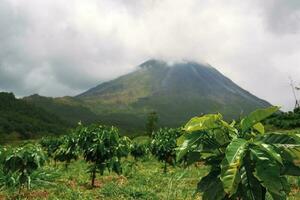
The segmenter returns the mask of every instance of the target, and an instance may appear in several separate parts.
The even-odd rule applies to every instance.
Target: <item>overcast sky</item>
[[[38,93],[42,95],[53,96],[75,95],[104,81],[109,80],[133,70],[135,66],[150,58],[158,58],[172,61],[184,59],[207,62],[245,89],[258,96],[267,100],[273,104],[280,105],[285,109],[290,109],[295,105],[288,79],[289,75],[300,85],[300,0],[144,0],[0,0],[0,90],[14,92],[18,97]]]

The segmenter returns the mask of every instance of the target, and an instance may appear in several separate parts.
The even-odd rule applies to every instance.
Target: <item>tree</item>
[[[40,144],[45,151],[47,152],[47,156],[51,158],[55,157],[54,156],[54,154],[59,148],[62,145],[63,141],[60,137],[43,137],[40,142]]]
[[[148,145],[144,143],[133,142],[131,147],[131,151],[130,154],[135,158],[133,159],[138,160],[140,158],[141,158],[145,157],[148,153],[149,149],[148,150]]]
[[[91,184],[94,188],[95,184],[96,173],[99,172],[102,176],[105,169],[116,172],[118,174],[122,173],[121,162],[121,157],[127,156],[129,152],[128,142],[128,138],[123,138],[119,136],[118,128],[93,124],[88,126],[82,126],[78,129],[79,139],[78,143],[83,153],[83,156],[86,162],[90,163],[89,171],[91,174]]]
[[[7,150],[7,151],[3,160],[3,172],[6,174],[11,176],[11,178],[15,179],[14,182],[18,183],[19,188],[20,188],[19,192],[20,192],[22,187],[26,185],[28,191],[31,187],[31,180],[32,180],[31,176],[33,172],[34,172],[44,164],[46,160],[46,158],[44,154],[42,149],[38,146],[33,144],[25,144],[27,145]]]
[[[167,163],[173,165],[175,164],[176,158],[176,149],[177,145],[176,140],[180,135],[181,133],[179,129],[160,128],[153,136],[153,138],[151,142],[151,151],[152,153],[159,161],[164,162],[164,173],[168,172],[167,171]]]
[[[286,199],[289,192],[289,187],[286,176],[300,176],[300,135],[291,133],[265,132],[264,126],[259,122],[278,111],[279,107],[271,107],[266,109],[259,109],[243,119],[237,124],[234,122],[230,124],[222,120],[222,116],[218,114],[204,115],[206,116],[192,118],[184,127],[185,133],[178,140],[179,148],[178,155],[178,159],[180,159],[189,152],[195,153],[190,159],[195,162],[200,160],[211,167],[209,174],[201,179],[198,185],[198,191],[203,193],[202,200],[209,200],[242,199],[250,200],[259,199],[272,199],[277,200]]]
[[[70,134],[65,136],[61,138],[61,144],[54,153],[54,157],[53,155],[55,161],[57,160],[63,162],[65,162],[65,167],[68,168],[68,166],[72,160],[77,160],[79,155],[78,142],[78,138],[76,134],[72,133]]]
[[[150,112],[147,117],[146,128],[147,133],[151,138],[153,133],[157,128],[158,118],[158,116],[156,112],[155,112]]]

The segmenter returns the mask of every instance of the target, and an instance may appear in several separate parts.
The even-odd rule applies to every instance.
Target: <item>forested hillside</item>
[[[8,137],[8,135],[14,135],[14,137],[27,138],[35,137],[39,135],[48,133],[55,134],[63,133],[69,125],[69,124],[60,119],[59,117],[46,111],[43,109],[36,106],[30,104],[20,99],[16,99],[13,93],[9,93],[1,92],[0,95],[0,135],[3,137]]]

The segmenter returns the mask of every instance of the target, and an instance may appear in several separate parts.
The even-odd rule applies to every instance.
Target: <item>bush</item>
[[[233,123],[229,124],[222,120],[222,116],[219,114],[192,118],[186,125],[184,129],[187,132],[177,140],[181,145],[179,148],[178,158],[180,159],[190,151],[196,154],[191,158],[193,162],[202,161],[211,168],[209,174],[201,179],[198,185],[198,191],[203,193],[203,199],[209,200],[248,199],[272,199],[277,200],[286,199],[290,189],[287,180],[287,176],[300,176],[300,135],[292,133],[279,133],[275,132],[266,133],[263,125],[259,122],[277,111],[278,107],[272,107],[255,111],[245,118],[238,124]]]
[[[85,161],[91,164],[89,170],[91,174],[91,183],[93,187],[94,185],[96,174],[98,171],[102,176],[105,169],[116,172],[118,174],[122,173],[121,162],[121,157],[127,156],[129,152],[129,142],[128,138],[120,137],[119,134],[118,129],[112,126],[112,127],[105,126],[93,124],[89,126],[81,126],[77,129],[79,138],[79,146],[82,150]]]
[[[137,159],[142,158],[144,157],[148,154],[149,148],[147,144],[143,143],[133,142],[131,149],[131,155],[133,156],[135,160],[139,160]]]
[[[154,133],[153,138],[151,142],[151,151],[152,153],[159,161],[164,162],[164,171],[166,174],[167,170],[167,163],[173,165],[175,164],[176,158],[176,150],[177,144],[176,139],[181,135],[181,131],[178,129],[161,128],[161,129]]]
[[[3,160],[3,171],[6,175],[7,179],[4,181],[7,181],[7,185],[10,185],[10,181],[14,183],[21,189],[25,184],[28,190],[31,188],[31,179],[32,179],[31,175],[45,163],[46,158],[42,150],[39,146],[32,144],[26,144],[26,145],[19,147],[7,150],[7,151]]]

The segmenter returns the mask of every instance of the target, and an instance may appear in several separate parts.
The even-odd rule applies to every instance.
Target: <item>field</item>
[[[194,165],[186,169],[179,167],[169,167],[167,175],[163,173],[163,165],[151,157],[135,163],[132,158],[125,162],[124,174],[120,176],[113,173],[109,174],[107,173],[103,176],[98,176],[96,180],[96,187],[91,189],[90,182],[90,177],[88,173],[85,173],[87,166],[83,160],[74,161],[66,170],[64,164],[58,163],[55,167],[53,162],[48,164],[44,167],[44,171],[54,175],[57,177],[47,177],[52,180],[51,182],[38,185],[33,185],[33,189],[29,192],[25,191],[21,193],[21,199],[87,199],[101,199],[108,200],[112,199],[119,200],[123,199],[152,200],[165,199],[163,200],[201,199],[200,195],[194,196],[197,183],[201,177],[207,173],[207,168],[202,165],[196,166]],[[296,184],[300,184],[300,179],[290,178],[293,190],[289,199],[292,200],[300,199],[300,187]],[[16,199],[19,197],[12,191],[1,191],[0,199]]]
[[[66,168],[64,163],[58,162],[50,161],[42,168],[36,174],[42,173],[43,175],[36,175],[37,179],[33,176],[32,189],[28,192],[25,188],[19,195],[17,189],[2,189],[0,192],[0,199],[66,199],[74,199],[90,200],[94,199],[113,200],[132,199],[143,200],[156,200],[165,199],[163,200],[201,199],[201,194],[195,194],[197,184],[202,177],[208,173],[208,167],[200,163],[192,165],[186,168],[179,166],[178,167],[168,166],[168,172],[163,174],[163,164],[157,161],[153,156],[150,155],[137,161],[131,156],[121,162],[124,164],[122,176],[115,173],[108,173],[107,170],[103,176],[97,175],[95,187],[92,188],[90,182],[90,174],[86,173],[88,166],[82,158],[73,162]],[[300,199],[300,178],[291,177],[289,179],[292,189],[288,200],[296,200]],[[39,180],[41,177],[43,181]]]
[[[119,176],[113,173],[109,174],[107,173],[103,176],[99,175],[96,179],[96,183],[94,188],[91,188],[90,183],[90,178],[89,174],[85,173],[87,166],[84,161],[80,160],[73,163],[66,170],[63,164],[59,164],[55,167],[53,163],[45,167],[49,173],[51,170],[53,174],[60,175],[51,183],[46,184],[43,186],[39,185],[35,185],[32,191],[22,193],[24,198],[33,199],[154,199],[193,199],[193,195],[195,187],[201,175],[205,174],[206,170],[204,167],[192,167],[188,169],[176,168],[171,167],[167,174],[162,173],[162,164],[159,163],[152,158],[150,158],[143,161],[139,161],[133,164],[133,160],[126,162],[124,169],[124,174]],[[9,193],[7,190],[1,193],[2,197],[13,197],[14,195]]]
[[[260,121],[277,111],[279,107],[271,107],[253,112],[239,122],[228,123],[222,120],[222,114],[211,114],[193,118],[182,128],[161,128],[152,132],[151,136],[146,136],[130,139],[125,136],[120,136],[118,129],[112,126],[105,126],[97,124],[85,125],[80,124],[68,134],[60,137],[48,137],[16,144],[10,144],[0,147],[0,199],[117,199],[173,200],[190,199],[217,200],[264,199],[283,200],[287,199],[292,200],[300,199],[300,131],[295,129],[276,132],[266,130]]]

